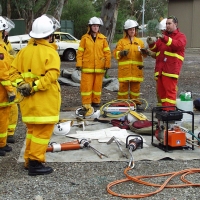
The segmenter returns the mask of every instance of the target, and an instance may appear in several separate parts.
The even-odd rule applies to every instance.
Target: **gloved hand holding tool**
[[[151,58],[156,58],[156,53],[148,49],[147,50],[148,57],[149,56],[153,57]]]
[[[150,45],[154,43],[155,42],[152,38],[148,36],[146,40],[147,44]]]
[[[140,51],[142,55],[148,55],[148,52],[146,48],[141,48]]]
[[[13,91],[11,92],[7,91],[8,97],[9,102],[13,102],[16,96],[15,92]]]
[[[156,38],[161,39],[165,38],[164,37],[164,35],[160,33],[157,33],[157,34]]]
[[[32,85],[31,87],[30,83],[25,82],[21,82],[17,88],[17,89],[21,94],[22,96],[27,97],[31,95],[32,89]]]
[[[121,52],[119,53],[121,57],[127,56],[129,52],[129,50],[121,50],[123,51],[119,51]]]

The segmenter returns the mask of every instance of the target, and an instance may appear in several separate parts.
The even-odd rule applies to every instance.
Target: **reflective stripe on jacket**
[[[128,37],[126,37],[119,40],[116,47],[113,52],[113,56],[118,60],[118,78],[119,82],[130,81],[142,82],[143,80],[143,70],[138,68],[138,66],[143,66],[143,58],[140,51],[141,48],[144,48],[144,43],[141,39],[134,37],[133,41],[131,42]],[[129,50],[129,52],[127,56],[125,56],[121,57],[119,52],[123,50]]]
[[[161,69],[162,75],[170,77],[177,78],[179,77],[180,72],[184,58],[185,47],[186,45],[187,39],[186,41],[186,36],[177,29],[172,33],[168,33],[167,30],[164,34],[164,38],[162,39],[160,39],[155,43],[151,45],[149,45],[150,49],[155,52],[159,52],[163,55],[162,58],[159,63],[159,68]]]
[[[23,99],[20,104],[20,108],[22,113],[22,118],[23,122],[33,124],[52,124],[58,122],[59,118],[60,107],[61,101],[60,90],[60,86],[57,80],[60,74],[60,58],[56,50],[57,45],[53,43],[49,43],[47,40],[41,39],[30,39],[30,40],[27,46],[18,52],[17,56],[12,64],[11,73],[12,75],[11,80],[13,81],[22,79],[26,82],[29,82],[33,87],[33,81],[35,86],[34,93],[30,96]]]
[[[105,36],[103,34],[99,33],[97,34],[95,42],[93,41],[92,36],[87,33],[88,34],[83,35],[81,39],[76,58],[77,59],[76,66],[81,67],[82,71],[82,72],[89,73],[105,73],[105,68],[110,68],[111,56],[110,47],[109,49],[108,43]]]

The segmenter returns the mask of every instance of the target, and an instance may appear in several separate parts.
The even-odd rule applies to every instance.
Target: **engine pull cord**
[[[200,172],[200,168],[196,168],[186,169],[179,171],[161,174],[152,175],[138,176],[132,176],[128,175],[128,171],[132,169],[129,167],[128,167],[124,170],[124,175],[125,173],[126,177],[125,179],[117,180],[112,182],[107,185],[107,191],[114,196],[116,196],[126,198],[142,198],[151,196],[160,192],[165,188],[177,188],[194,186],[196,187],[200,187],[200,183],[193,183],[185,179],[185,175],[186,176],[190,174],[198,173]],[[159,187],[158,189],[152,192],[148,193],[135,194],[131,195],[127,194],[120,194],[113,191],[111,189],[112,186],[125,182],[129,182],[127,181],[131,181],[148,186]],[[165,180],[163,184],[157,184],[141,180],[141,179],[150,178],[160,177],[162,176],[169,176],[166,181]],[[182,184],[172,185],[168,184],[173,177],[180,175],[179,176],[181,175],[180,179],[186,184]]]

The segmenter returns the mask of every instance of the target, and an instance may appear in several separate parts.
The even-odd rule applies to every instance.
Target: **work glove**
[[[31,95],[32,88],[30,84],[31,83],[22,82],[22,84],[21,82],[17,88],[19,92],[20,92],[22,96],[27,97]]]
[[[104,78],[109,78],[109,77],[108,73],[107,75],[109,67],[105,67],[104,69],[105,71]]]
[[[15,50],[11,49],[9,52],[9,54],[14,56],[15,57],[17,53]]]
[[[146,40],[147,44],[150,45],[154,43],[155,42],[152,38],[148,36]]]
[[[136,67],[138,67],[139,70],[140,68],[140,70],[144,68],[144,66],[140,65]]]
[[[146,48],[142,48],[140,49],[141,55],[145,55],[143,56],[148,55],[147,49]]]
[[[148,49],[147,50],[148,57],[149,56],[153,57],[151,58],[156,58],[156,53]]]
[[[160,33],[157,33],[157,36],[156,36],[159,40],[159,38],[162,39],[164,38],[164,35]]]
[[[77,65],[76,70],[81,71],[81,67],[78,67]]]
[[[7,91],[8,96],[8,100],[9,102],[13,102],[16,96],[15,92],[12,91],[12,92]]]
[[[119,51],[121,52],[119,53],[121,57],[127,56],[129,52],[129,50],[121,50],[123,51]]]

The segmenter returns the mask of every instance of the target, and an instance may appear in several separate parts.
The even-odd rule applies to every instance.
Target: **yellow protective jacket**
[[[113,56],[118,60],[118,78],[119,82],[131,81],[138,82],[142,82],[143,80],[143,70],[138,67],[139,66],[143,66],[143,58],[140,51],[141,48],[144,48],[144,42],[140,39],[136,37],[135,36],[132,42],[131,42],[129,38],[126,35],[125,37],[119,40],[116,47],[113,52]],[[127,56],[125,56],[121,57],[119,53],[123,50],[129,50],[129,52]]]
[[[20,108],[22,115],[22,119],[24,123],[35,124],[50,124],[57,123],[59,119],[60,106],[61,104],[60,86],[57,80],[60,74],[60,58],[56,50],[57,46],[55,43],[51,44],[46,40],[42,39],[30,39],[27,46],[19,51],[17,55],[12,64],[11,71],[11,79],[14,85],[16,85],[21,81],[29,82],[34,88],[35,93],[28,97],[24,97],[24,98],[20,103]]]
[[[9,54],[11,61],[12,62],[16,56],[16,53],[13,49],[10,42],[8,41],[9,42],[4,42],[4,47]]]
[[[110,68],[111,62],[111,54],[109,46],[105,36],[103,34],[99,33],[97,34],[95,42],[93,40],[90,34],[86,33],[88,34],[83,35],[81,39],[76,58],[77,60],[76,66],[81,68],[83,73],[105,73],[105,68]]]
[[[10,70],[11,62],[10,57],[8,53],[5,49],[4,47],[4,43],[2,39],[0,41],[0,107],[10,106],[14,102],[9,103],[8,98],[7,90],[8,92],[12,92],[14,91],[14,87],[13,89],[10,79],[9,70]],[[1,31],[0,38],[2,38],[2,33]]]

